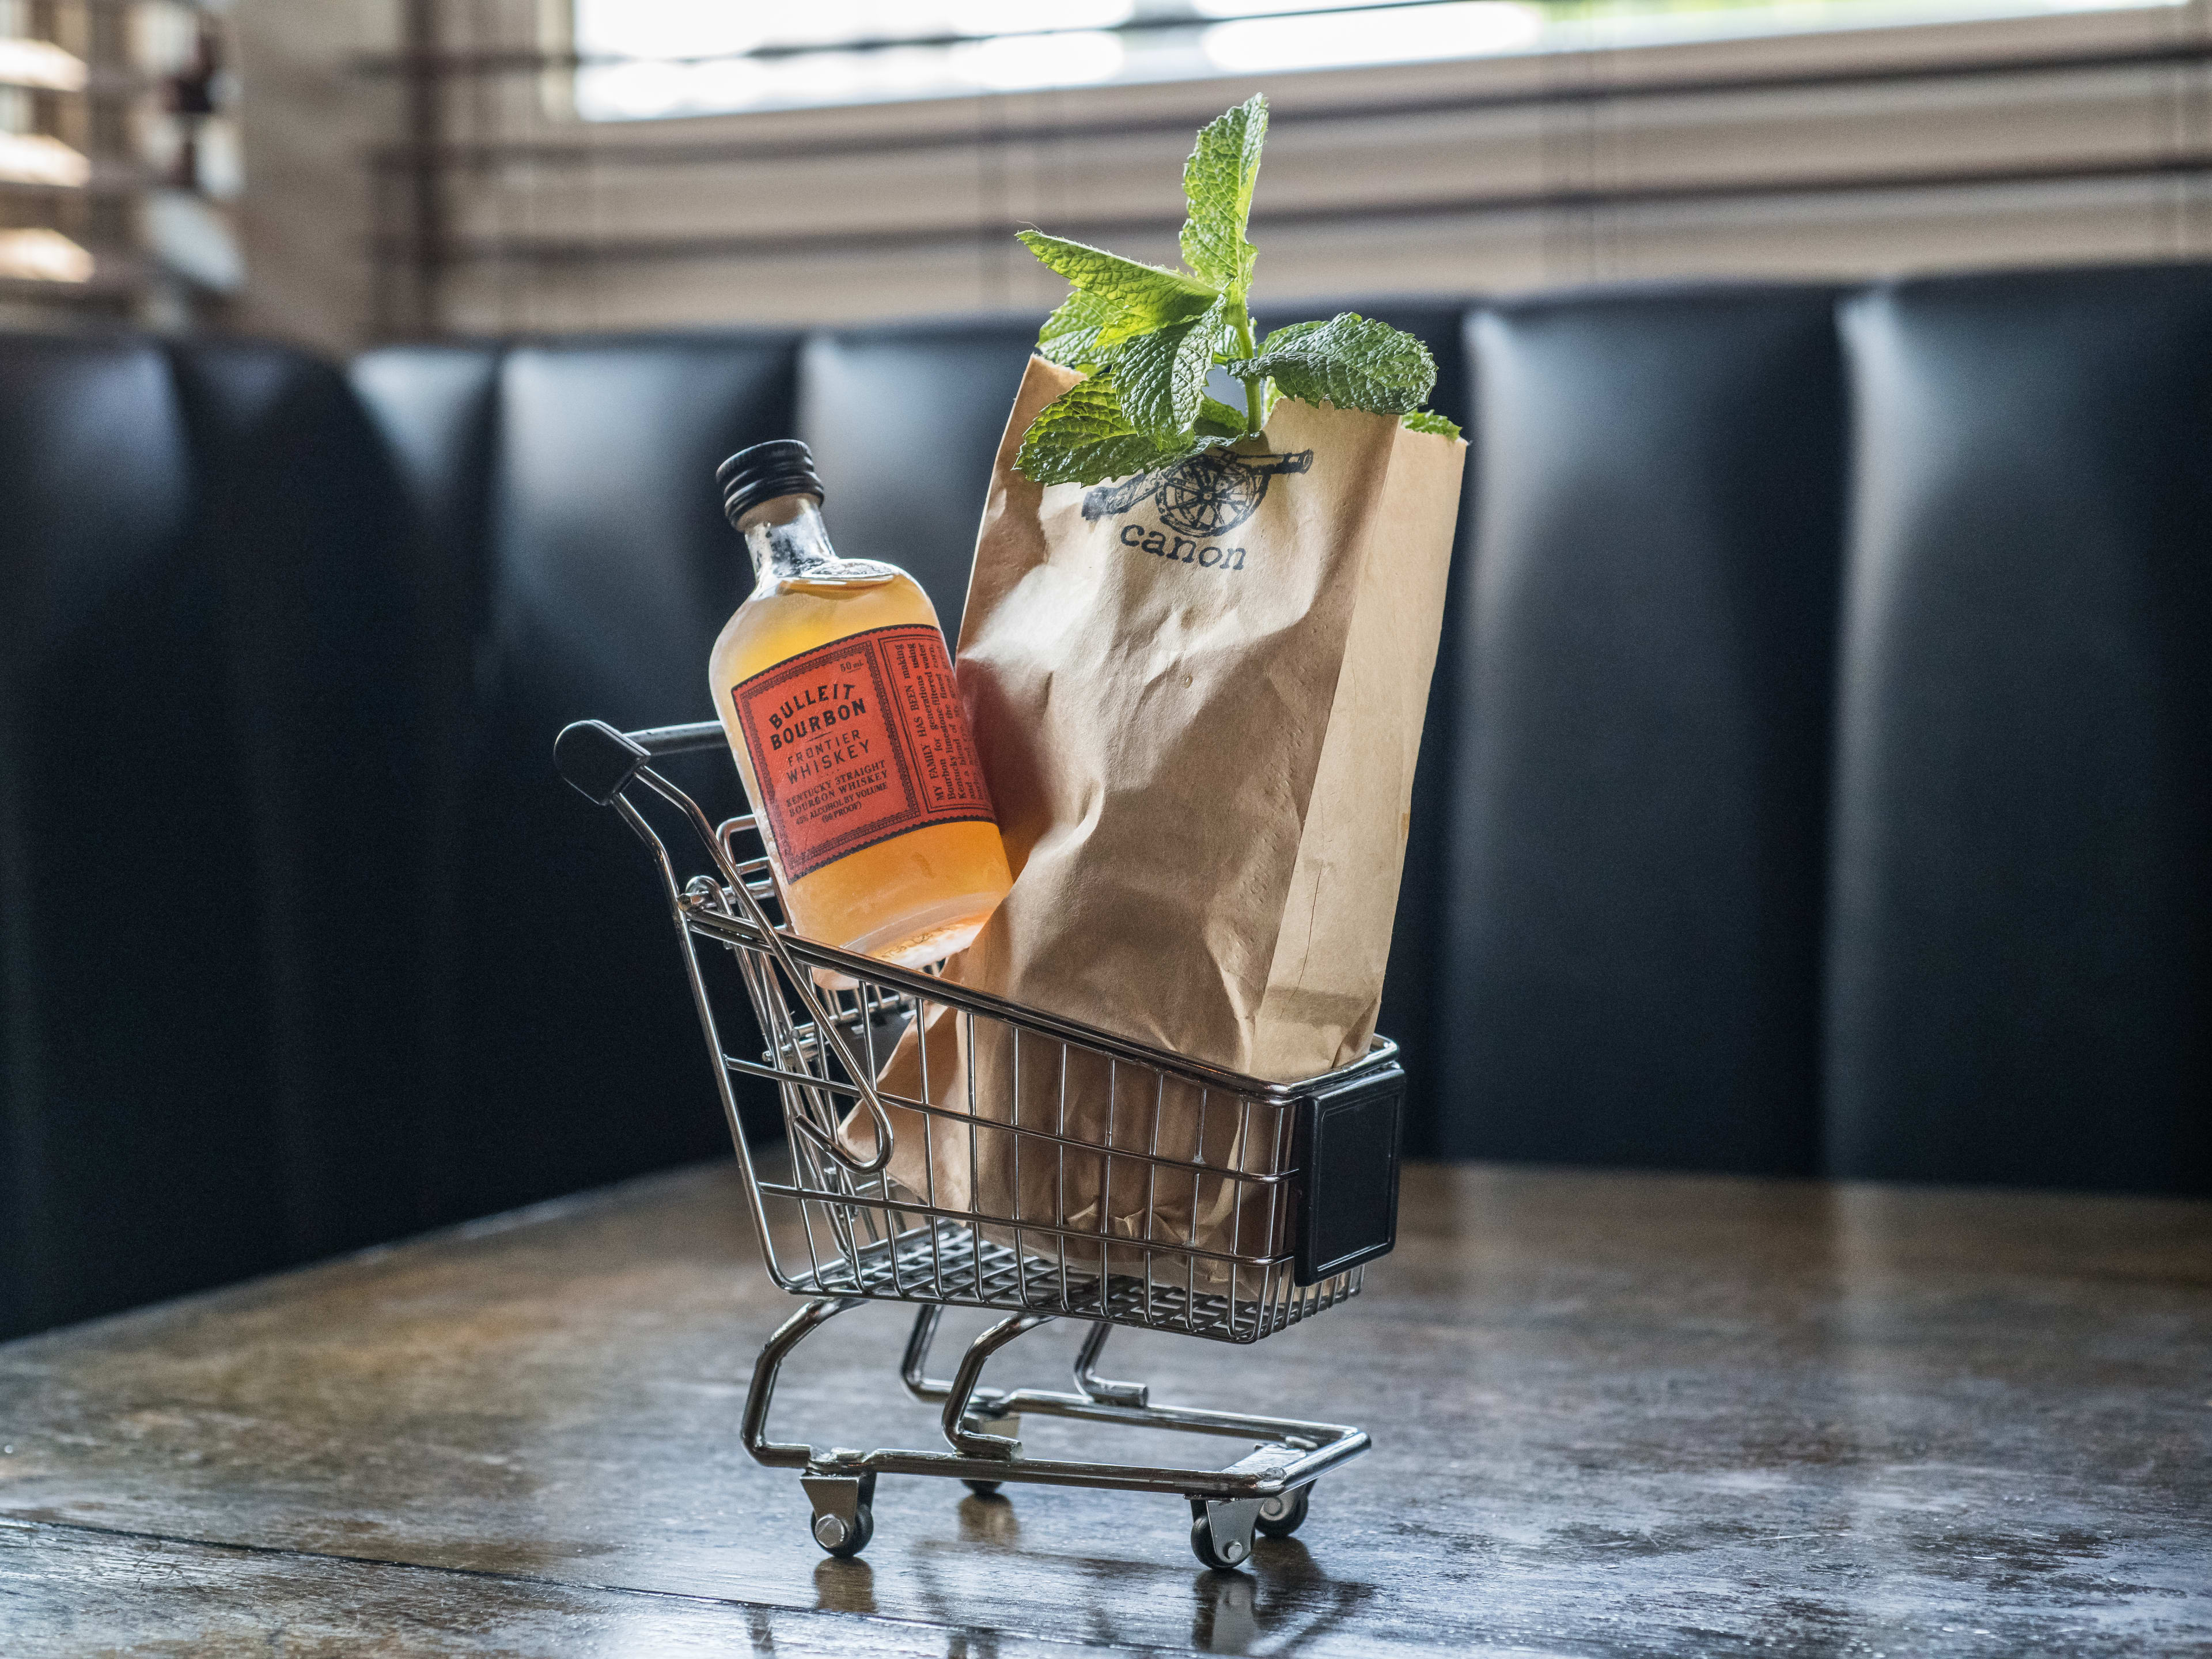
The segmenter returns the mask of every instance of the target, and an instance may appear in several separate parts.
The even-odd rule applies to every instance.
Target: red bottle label
[[[915,829],[960,821],[996,822],[942,635],[933,626],[906,624],[870,629],[804,652],[732,687],[732,701],[762,799],[755,804],[766,820],[789,882],[836,860]]]

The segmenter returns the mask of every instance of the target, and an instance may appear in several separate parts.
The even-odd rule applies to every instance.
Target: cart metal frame
[[[735,849],[755,820],[740,816],[717,825],[650,761],[726,744],[717,722],[625,732],[588,720],[561,732],[556,762],[571,785],[619,815],[651,851],[667,898],[768,1272],[779,1287],[808,1298],[757,1356],[742,1418],[741,1443],[763,1465],[799,1470],[816,1540],[833,1556],[857,1555],[872,1535],[875,1479],[884,1474],[954,1477],[981,1494],[1020,1482],[1177,1494],[1189,1502],[1193,1551],[1210,1567],[1233,1568],[1249,1559],[1255,1532],[1286,1536],[1304,1522],[1315,1480],[1368,1449],[1369,1436],[1354,1427],[1152,1403],[1146,1385],[1103,1378],[1097,1370],[1111,1328],[1126,1324],[1247,1344],[1357,1295],[1363,1266],[1394,1243],[1401,1072],[1386,1038],[1356,1064],[1299,1085],[1269,1085],[950,982],[806,940],[785,927],[769,860]],[[920,1304],[900,1370],[908,1394],[938,1407],[948,1451],[826,1449],[771,1439],[768,1419],[780,1370],[801,1341],[839,1314],[872,1299]],[[1247,1439],[1254,1451],[1216,1469],[1031,1457],[1019,1438],[1023,1418],[1054,1418]],[[921,1079],[918,1095],[878,1088],[886,1060],[909,1026],[950,1016],[967,1055],[993,1027],[1012,1056],[1012,1088],[999,1099],[971,1064],[932,1086],[927,1041],[915,1045]],[[994,1353],[1060,1316],[1090,1322],[1073,1366],[1074,1392],[988,1389],[981,1379]],[[739,1075],[775,1084],[792,1170],[779,1180],[755,1156],[733,1085]],[[708,959],[732,955],[766,1046],[757,1062],[728,1051]],[[944,1306],[987,1307],[1005,1315],[969,1344],[951,1379],[931,1376],[927,1361]],[[708,854],[709,868],[685,877],[631,793],[641,786],[684,818]],[[1070,1063],[1107,1079],[1107,1127],[1069,1123]],[[1161,1146],[1169,1090],[1199,1106],[1191,1145]],[[919,1189],[890,1170],[899,1132],[925,1139]],[[942,1137],[968,1152],[965,1193],[938,1190]],[[1024,1111],[1024,1065],[1058,1102],[1049,1126]],[[1054,1200],[1047,1215],[1024,1198],[1040,1158],[1052,1159]],[[1112,1199],[1142,1181],[1144,1198],[1115,1213]]]

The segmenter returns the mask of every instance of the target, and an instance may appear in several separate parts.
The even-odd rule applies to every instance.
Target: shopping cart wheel
[[[967,1479],[963,1483],[972,1493],[980,1498],[988,1498],[999,1495],[1003,1483],[994,1480]]]
[[[1217,1570],[1233,1570],[1248,1565],[1252,1553],[1252,1534],[1261,1505],[1258,1500],[1209,1501],[1195,1498],[1190,1500],[1193,1516],[1191,1536],[1193,1551],[1204,1565]]]
[[[809,1474],[802,1477],[802,1483],[813,1512],[810,1529],[817,1542],[833,1558],[851,1558],[861,1553],[871,1540],[873,1528],[872,1504],[876,1476],[871,1470],[858,1476],[838,1474]]]
[[[861,1504],[850,1521],[831,1515],[817,1516],[811,1529],[817,1542],[832,1558],[847,1559],[860,1554],[872,1537],[872,1506]]]
[[[1286,1537],[1296,1532],[1307,1519],[1312,1486],[1309,1484],[1262,1501],[1255,1524],[1259,1532],[1271,1537]]]

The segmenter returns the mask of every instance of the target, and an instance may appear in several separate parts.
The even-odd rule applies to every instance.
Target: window
[[[586,120],[612,121],[1534,53],[1710,40],[1748,35],[2110,9],[2143,0],[814,0],[788,8],[718,0],[573,0],[576,111]]]

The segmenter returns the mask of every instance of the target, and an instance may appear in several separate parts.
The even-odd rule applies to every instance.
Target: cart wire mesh
[[[951,983],[815,944],[788,933],[769,860],[737,848],[755,822],[737,817],[712,830],[690,799],[647,768],[635,775],[685,813],[714,858],[715,872],[679,883],[661,839],[626,799],[614,803],[656,853],[683,933],[692,985],[775,1282],[796,1294],[962,1305],[1085,1318],[1244,1344],[1306,1319],[1358,1292],[1359,1268],[1297,1285],[1292,1251],[1301,1086],[1244,1079]],[[732,1085],[741,1076],[774,1083],[787,1136],[788,1177],[775,1178],[751,1154]],[[758,1060],[731,1051],[721,1032],[744,1029],[717,1009],[734,1000],[707,965],[723,949],[733,955],[764,1045]],[[1361,1066],[1389,1065],[1394,1049],[1382,1040]]]

